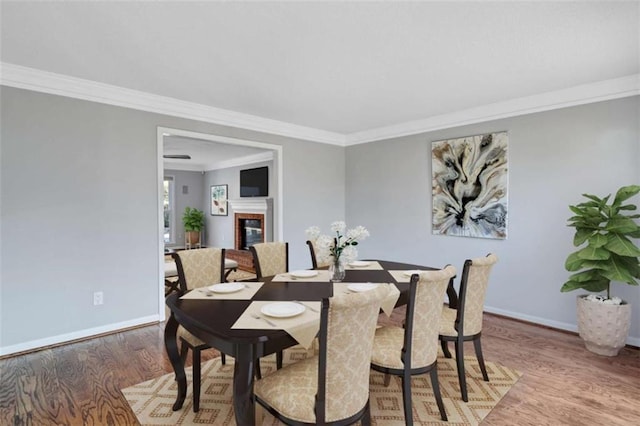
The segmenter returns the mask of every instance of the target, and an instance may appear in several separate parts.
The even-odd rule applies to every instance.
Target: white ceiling
[[[164,159],[164,169],[200,171],[206,171],[256,163],[273,159],[273,152],[264,149],[205,140],[170,135],[163,137],[163,155],[189,155],[192,159]]]
[[[639,36],[640,9],[638,1],[542,2],[113,2],[1,2],[1,63],[23,66],[218,108],[224,113],[274,120],[283,129],[288,124],[346,136],[402,125],[484,106],[604,81],[637,75],[640,71]]]

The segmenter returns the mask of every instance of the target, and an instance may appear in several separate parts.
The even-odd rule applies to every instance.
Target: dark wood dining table
[[[233,404],[237,425],[255,425],[255,410],[253,392],[255,366],[260,358],[283,350],[299,343],[283,330],[232,329],[233,325],[253,301],[319,301],[333,296],[333,286],[331,282],[306,282],[300,278],[288,282],[272,281],[273,277],[262,277],[264,283],[251,300],[181,299],[177,292],[166,297],[166,304],[172,313],[166,323],[164,335],[166,351],[174,370],[178,388],[177,398],[173,406],[174,411],[181,409],[186,396],[187,386],[184,365],[179,355],[176,335],[179,324],[212,347],[235,358],[233,380]],[[343,283],[395,283],[401,293],[396,306],[407,304],[409,284],[396,282],[388,270],[432,270],[436,268],[391,261],[377,260],[384,269],[347,269]],[[449,287],[453,291],[452,282]]]

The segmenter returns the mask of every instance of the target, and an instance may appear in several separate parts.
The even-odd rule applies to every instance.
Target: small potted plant
[[[185,241],[187,244],[192,246],[199,243],[200,239],[200,231],[204,228],[205,218],[204,212],[195,208],[186,207],[182,218],[182,222],[184,226],[185,234]]]
[[[565,268],[573,273],[560,290],[564,292],[581,289],[594,293],[601,293],[606,291],[606,295],[584,294],[578,296],[577,301],[578,332],[585,342],[586,349],[601,355],[615,356],[626,343],[630,326],[631,306],[625,301],[617,297],[611,297],[611,282],[614,281],[637,286],[640,275],[640,250],[633,239],[640,238],[640,227],[635,221],[640,214],[626,214],[637,209],[636,205],[622,203],[640,192],[640,186],[633,185],[620,188],[610,204],[611,193],[603,198],[588,194],[582,194],[589,200],[569,207],[574,214],[569,220],[568,226],[576,228],[573,244],[581,249],[569,255],[565,263]]]

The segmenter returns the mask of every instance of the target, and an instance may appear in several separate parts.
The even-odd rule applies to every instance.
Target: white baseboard
[[[493,307],[485,306],[484,311],[486,312],[504,316],[529,322],[554,328],[578,333],[577,325],[575,324],[560,322],[538,317]],[[630,336],[627,339],[626,343],[640,348],[640,338]]]
[[[159,315],[152,315],[131,320],[78,331],[26,342],[8,346],[0,347],[0,356],[8,355],[41,348],[49,346],[86,338],[98,335],[117,331],[132,327],[161,321]]]

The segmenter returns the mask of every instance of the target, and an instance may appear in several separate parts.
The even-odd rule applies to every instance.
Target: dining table
[[[285,274],[261,278],[259,283],[246,283],[247,287],[251,284],[256,284],[249,298],[234,299],[232,294],[221,297],[208,293],[203,297],[189,298],[188,294],[172,293],[165,299],[171,314],[166,322],[164,333],[165,348],[175,373],[178,388],[176,400],[172,408],[176,411],[182,408],[187,390],[185,368],[178,349],[177,329],[180,325],[211,347],[234,358],[232,401],[237,425],[255,425],[255,406],[253,394],[256,366],[261,357],[280,352],[299,343],[293,336],[283,329],[274,329],[265,322],[264,328],[242,328],[234,327],[253,303],[295,301],[314,310],[310,302],[318,302],[334,295],[334,284],[330,281],[327,271],[323,271],[327,280],[314,279]],[[394,306],[404,306],[408,301],[410,276],[407,271],[415,272],[439,269],[427,266],[386,260],[368,260],[361,263],[377,267],[347,267],[343,283],[385,283],[396,286],[399,292]],[[452,279],[448,288],[449,304],[455,306],[456,302]]]

